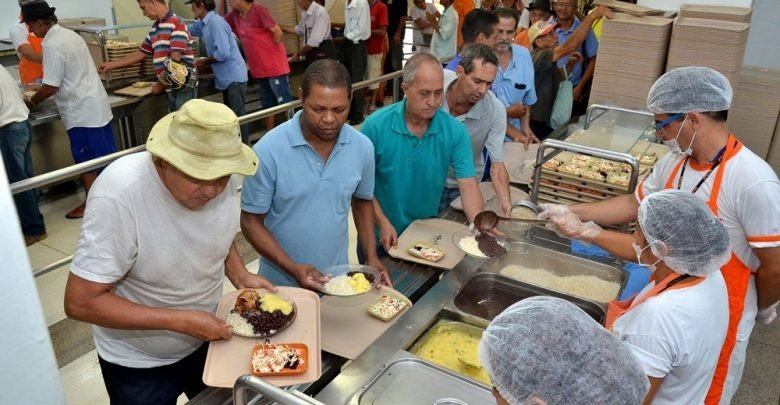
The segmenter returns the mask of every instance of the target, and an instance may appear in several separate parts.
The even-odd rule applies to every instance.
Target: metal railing
[[[325,404],[296,390],[286,390],[275,386],[258,377],[256,377],[250,374],[246,374],[238,378],[234,384],[233,393],[233,403],[236,405],[247,405],[250,399],[248,393],[249,390],[259,393],[264,398],[278,402],[279,404],[290,405],[325,405]]]
[[[135,147],[98,158],[13,183],[10,187],[12,194],[15,194],[55,183],[96,169],[107,165],[115,160],[130,154],[145,151],[145,145],[140,145]],[[261,110],[239,117],[239,124],[244,124],[282,113],[286,114],[288,120],[292,117],[295,110],[302,105],[299,99],[270,108]],[[399,101],[398,82],[402,75],[402,71],[398,71],[375,78],[355,83],[352,87],[353,91],[365,88],[373,84],[389,81],[393,83],[392,88],[393,102]],[[72,262],[73,254],[33,271],[34,277],[39,277]]]

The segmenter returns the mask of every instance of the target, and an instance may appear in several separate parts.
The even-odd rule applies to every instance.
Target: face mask
[[[686,150],[683,152],[677,140],[685,123],[687,120],[687,114],[685,118],[679,128],[675,138],[663,142],[669,149],[669,151],[675,155],[679,155],[692,156],[692,145],[695,139],[697,133],[695,130],[691,142]]]
[[[648,248],[652,245],[652,243],[643,248],[640,247],[636,242],[632,242],[632,247],[636,255],[637,261],[638,264],[647,268],[652,273],[654,273],[656,269],[656,264],[660,262],[663,259],[659,259],[652,264],[645,264],[641,262],[641,256],[643,251]]]

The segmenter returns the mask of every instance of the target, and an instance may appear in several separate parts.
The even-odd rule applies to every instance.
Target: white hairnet
[[[712,69],[704,67],[681,67],[667,72],[658,79],[649,90],[647,101],[648,109],[654,113],[683,113],[721,111],[729,109],[732,101],[732,88],[727,78],[720,73]]]
[[[703,276],[718,270],[730,258],[730,245],[729,236],[725,227],[711,212],[706,203],[690,192],[675,190],[666,190],[648,195],[639,206],[638,223],[648,243],[654,243],[651,247],[653,254],[664,261],[666,265],[678,273]]]
[[[641,367],[624,344],[572,303],[558,298],[539,296],[525,299],[513,304],[494,319],[483,334],[478,349],[479,358],[495,387],[510,404],[521,404],[531,397],[536,397],[551,405],[556,404],[611,404],[622,405],[641,404],[649,387],[649,382]]]

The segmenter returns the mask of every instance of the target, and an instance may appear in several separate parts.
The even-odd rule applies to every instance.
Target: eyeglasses
[[[677,113],[679,114],[674,114],[670,116],[664,120],[660,122],[655,122],[654,127],[655,125],[655,130],[656,136],[663,133],[663,129],[668,126],[672,123],[677,120],[681,117],[685,115],[681,113]]]

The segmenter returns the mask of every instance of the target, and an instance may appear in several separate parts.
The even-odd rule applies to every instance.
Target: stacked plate
[[[106,52],[108,57],[108,61],[113,61],[121,59],[125,56],[134,52],[138,49],[139,44],[130,42],[112,40],[108,40],[106,44]],[[122,78],[138,78],[141,70],[141,63],[136,63],[123,68],[115,69],[109,72],[111,81]]]
[[[153,65],[153,60],[152,56],[148,56],[142,61],[141,68],[141,75],[144,77],[148,77],[155,76],[155,73]]]
[[[780,112],[780,70],[774,70],[748,66],[742,69],[738,85],[729,114],[728,124],[731,131],[750,149],[760,157],[766,159],[768,155]],[[775,137],[774,142],[780,144],[780,138]]]
[[[640,17],[616,12],[614,18],[604,20],[590,99],[590,104],[597,103],[646,110],[646,99],[648,91],[657,78],[663,73],[672,24],[670,19],[648,16]]]
[[[679,17],[685,17],[707,19],[749,23],[752,15],[752,8],[707,5],[681,4],[680,8]]]
[[[704,66],[717,70],[726,76],[734,88],[738,86],[739,71],[742,65],[750,24],[739,22],[706,19],[683,17],[679,17],[675,19],[667,62],[667,70],[685,66]]]

